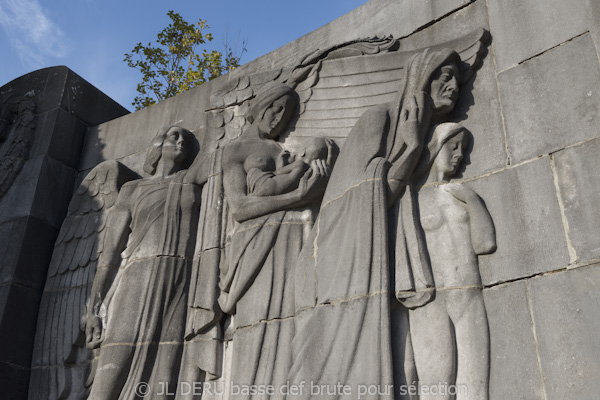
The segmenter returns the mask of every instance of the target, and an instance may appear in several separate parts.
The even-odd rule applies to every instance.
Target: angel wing
[[[102,163],[92,169],[75,192],[68,209],[68,214],[61,227],[54,249],[41,302],[34,347],[29,399],[55,399],[82,398],[85,390],[82,384],[85,380],[90,363],[90,354],[85,347],[84,325],[82,319],[85,314],[86,306],[96,270],[96,263],[103,248],[105,227],[108,212],[115,203],[121,186],[126,182],[141,177],[119,162],[113,160]],[[77,394],[72,390],[80,390]]]
[[[290,66],[239,78],[232,80],[211,97],[211,107],[207,112],[208,140],[205,144],[206,148],[213,150],[240,136],[244,129],[248,124],[244,116],[249,106],[249,101],[253,98],[263,85],[272,81],[278,81],[287,84],[291,87],[296,89],[301,96],[301,105],[302,109],[310,98],[310,88],[319,80],[319,71],[322,60],[339,59],[369,54],[378,54],[397,50],[399,42],[391,37],[382,38],[374,37],[372,38],[360,39],[340,44],[324,49],[318,49],[303,56]]]
[[[28,158],[30,145],[36,121],[35,114],[35,104],[31,98],[25,96],[20,98],[10,97],[3,102],[0,112],[0,198],[8,191]]]
[[[401,43],[391,37],[363,39],[345,43],[323,50],[317,50],[303,57],[297,65],[235,79],[211,98],[211,107],[208,111],[208,147],[214,149],[239,136],[247,124],[243,116],[256,92],[266,83],[274,80],[286,83],[295,89],[299,96],[300,104],[298,115],[282,138],[292,146],[307,137],[324,136],[335,139],[340,145],[360,116],[372,106],[392,101],[399,87],[403,74],[403,69],[410,57],[424,49],[400,51]],[[433,50],[449,48],[458,52],[462,61],[460,76],[463,83],[469,80],[481,61],[489,35],[484,29],[479,29],[459,38],[448,42],[428,46]]]
[[[342,142],[363,113],[371,107],[392,101],[400,86],[404,67],[412,56],[426,49],[387,52],[359,57],[331,57],[335,52],[316,64],[306,78],[297,85],[296,90],[299,95],[301,104],[299,114],[288,135],[291,139],[315,136],[324,136],[337,139],[338,142]],[[479,64],[485,49],[484,44],[489,36],[485,30],[480,29],[458,39],[428,47],[433,50],[448,48],[455,50],[460,56],[462,61],[460,68],[461,83],[468,81]]]

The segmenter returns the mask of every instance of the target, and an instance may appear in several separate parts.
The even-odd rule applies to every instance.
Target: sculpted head
[[[406,82],[404,91],[404,95],[413,96],[420,92],[424,92],[430,96],[430,103],[432,114],[436,120],[441,120],[452,111],[458,99],[460,78],[459,74],[461,62],[460,57],[456,51],[447,48],[437,51],[427,49],[414,55],[408,63],[406,70]]]
[[[155,173],[160,160],[172,162],[177,166],[179,170],[189,167],[196,154],[197,145],[197,141],[194,135],[188,129],[173,125],[160,130],[153,140],[152,146],[147,153],[144,165],[144,171],[152,175]]]
[[[326,160],[328,155],[329,148],[327,142],[323,137],[317,137],[312,139],[309,143],[299,155],[300,159],[308,164],[309,164],[313,161],[320,159],[322,160]]]
[[[273,139],[277,139],[289,123],[294,113],[297,103],[297,96],[294,90],[288,86],[284,84],[276,82],[272,82],[267,84],[259,91],[252,104],[246,116],[247,120],[258,129],[259,134],[262,138]]]
[[[458,66],[453,63],[447,63],[439,68],[431,79],[430,88],[430,94],[432,101],[432,110],[434,115],[442,115],[449,114],[453,109],[458,99],[459,89],[459,73]]]
[[[428,176],[428,181],[441,182],[447,182],[458,172],[466,150],[470,142],[470,132],[463,126],[457,123],[449,122],[437,125],[434,129],[423,155],[417,171],[416,176]]]

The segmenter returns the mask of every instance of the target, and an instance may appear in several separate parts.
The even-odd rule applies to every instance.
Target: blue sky
[[[301,1],[279,0],[185,0],[158,1],[154,0],[0,0],[0,86],[26,73],[49,66],[66,65],[74,71],[124,106],[131,110],[136,86],[141,76],[138,71],[130,68],[122,61],[124,53],[131,51],[137,42],[154,41],[157,33],[165,27],[170,21],[166,14],[171,8],[191,23],[201,18],[207,20],[214,37],[213,44],[220,51],[226,32],[233,41],[239,36],[240,42],[246,38],[248,51],[243,55],[242,63],[246,63],[324,25],[367,2],[367,0],[305,0]]]

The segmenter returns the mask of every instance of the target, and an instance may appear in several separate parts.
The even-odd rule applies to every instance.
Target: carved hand
[[[320,187],[320,185],[324,180],[325,175],[323,173],[323,163],[318,163],[315,161],[323,161],[321,160],[316,160],[311,163],[311,169],[308,170],[301,179],[299,184],[300,198],[303,199],[309,199],[322,192],[322,191],[317,189],[324,189],[324,187]]]
[[[86,320],[86,341],[88,349],[94,349],[98,348],[104,339],[104,335],[101,318],[92,313],[88,313]]]
[[[329,177],[333,168],[335,162],[337,158],[338,152],[338,148],[334,141],[331,139],[327,138],[325,140],[327,148],[327,157],[326,164],[328,171],[326,172],[328,172],[326,176]]]
[[[420,92],[415,96],[404,101],[403,107],[400,113],[400,132],[404,141],[409,148],[422,147],[425,137],[425,133],[428,129],[430,116],[428,110],[430,108],[425,106],[426,97],[424,92]]]

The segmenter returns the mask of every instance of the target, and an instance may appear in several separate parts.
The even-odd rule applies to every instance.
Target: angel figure
[[[161,397],[157,394],[175,392],[182,358],[191,271],[197,229],[201,187],[207,179],[207,167],[203,157],[194,158],[197,142],[192,132],[177,126],[171,126],[158,132],[147,154],[143,169],[153,177],[128,182],[123,185],[107,223],[104,247],[99,257],[97,270],[91,291],[86,321],[86,341],[89,348],[100,348],[89,399],[138,399],[140,382],[146,383],[145,393],[151,397],[172,398],[167,395]]]
[[[393,286],[390,277],[390,267],[411,269],[414,282],[413,290],[399,297],[407,307],[419,307],[431,299],[432,278],[425,255],[420,250],[420,237],[411,236],[417,229],[411,202],[402,205],[402,210],[394,212],[394,208],[411,199],[406,186],[420,157],[431,121],[444,120],[458,100],[460,56],[450,48],[434,51],[428,49],[413,55],[405,67],[405,75],[395,101],[374,107],[362,115],[349,134],[331,175],[311,237],[300,254],[296,284],[296,335],[294,339],[294,363],[289,376],[292,383],[311,382],[316,385],[330,385],[337,382],[350,385],[355,397],[360,384],[374,385],[380,389],[375,396],[366,394],[364,398],[393,398],[393,390],[384,391],[394,383],[390,321],[390,292]],[[388,225],[396,228],[396,240],[388,239]],[[306,391],[295,398],[309,398],[312,393]],[[396,224],[393,220],[395,214],[403,218]],[[390,253],[397,253],[395,262],[390,260]],[[337,393],[329,398],[344,398],[343,394]]]
[[[299,158],[284,166],[288,155],[276,140],[286,128],[297,107],[296,94],[289,86],[271,81],[262,88],[252,102],[246,118],[252,125],[239,137],[223,149],[223,181],[225,197],[234,223],[226,248],[226,263],[222,273],[220,305],[223,311],[234,316],[231,382],[236,385],[284,385],[291,362],[291,342],[294,331],[293,321],[289,317],[294,316],[294,262],[301,248],[307,224],[312,226],[313,221],[304,217],[310,204],[319,201],[333,160],[333,145],[331,141],[323,141],[325,150],[307,163]],[[240,393],[240,397],[253,397],[248,393]],[[262,398],[270,397],[266,393]],[[275,397],[281,394],[276,391]]]
[[[457,400],[471,399],[488,400],[489,365],[489,331],[477,256],[492,253],[496,250],[495,232],[493,222],[481,198],[464,184],[449,182],[459,169],[470,138],[469,132],[461,125],[454,123],[443,123],[436,126],[428,144],[417,175],[424,175],[425,183],[418,193],[421,224],[424,230],[436,289],[435,299],[422,307],[410,310],[410,328],[417,373],[421,385],[436,385],[441,382],[457,386]],[[438,394],[421,399],[450,399],[454,396]]]
[[[99,164],[90,171],[75,192],[68,208],[68,214],[61,227],[53,252],[41,301],[35,338],[30,381],[29,400],[67,399],[72,400],[86,398],[89,393],[90,379],[94,377],[90,373],[95,351],[91,351],[86,348],[85,337],[85,325],[86,305],[89,298],[99,256],[104,247],[108,214],[115,204],[120,189],[125,182],[141,177],[114,159]]]

